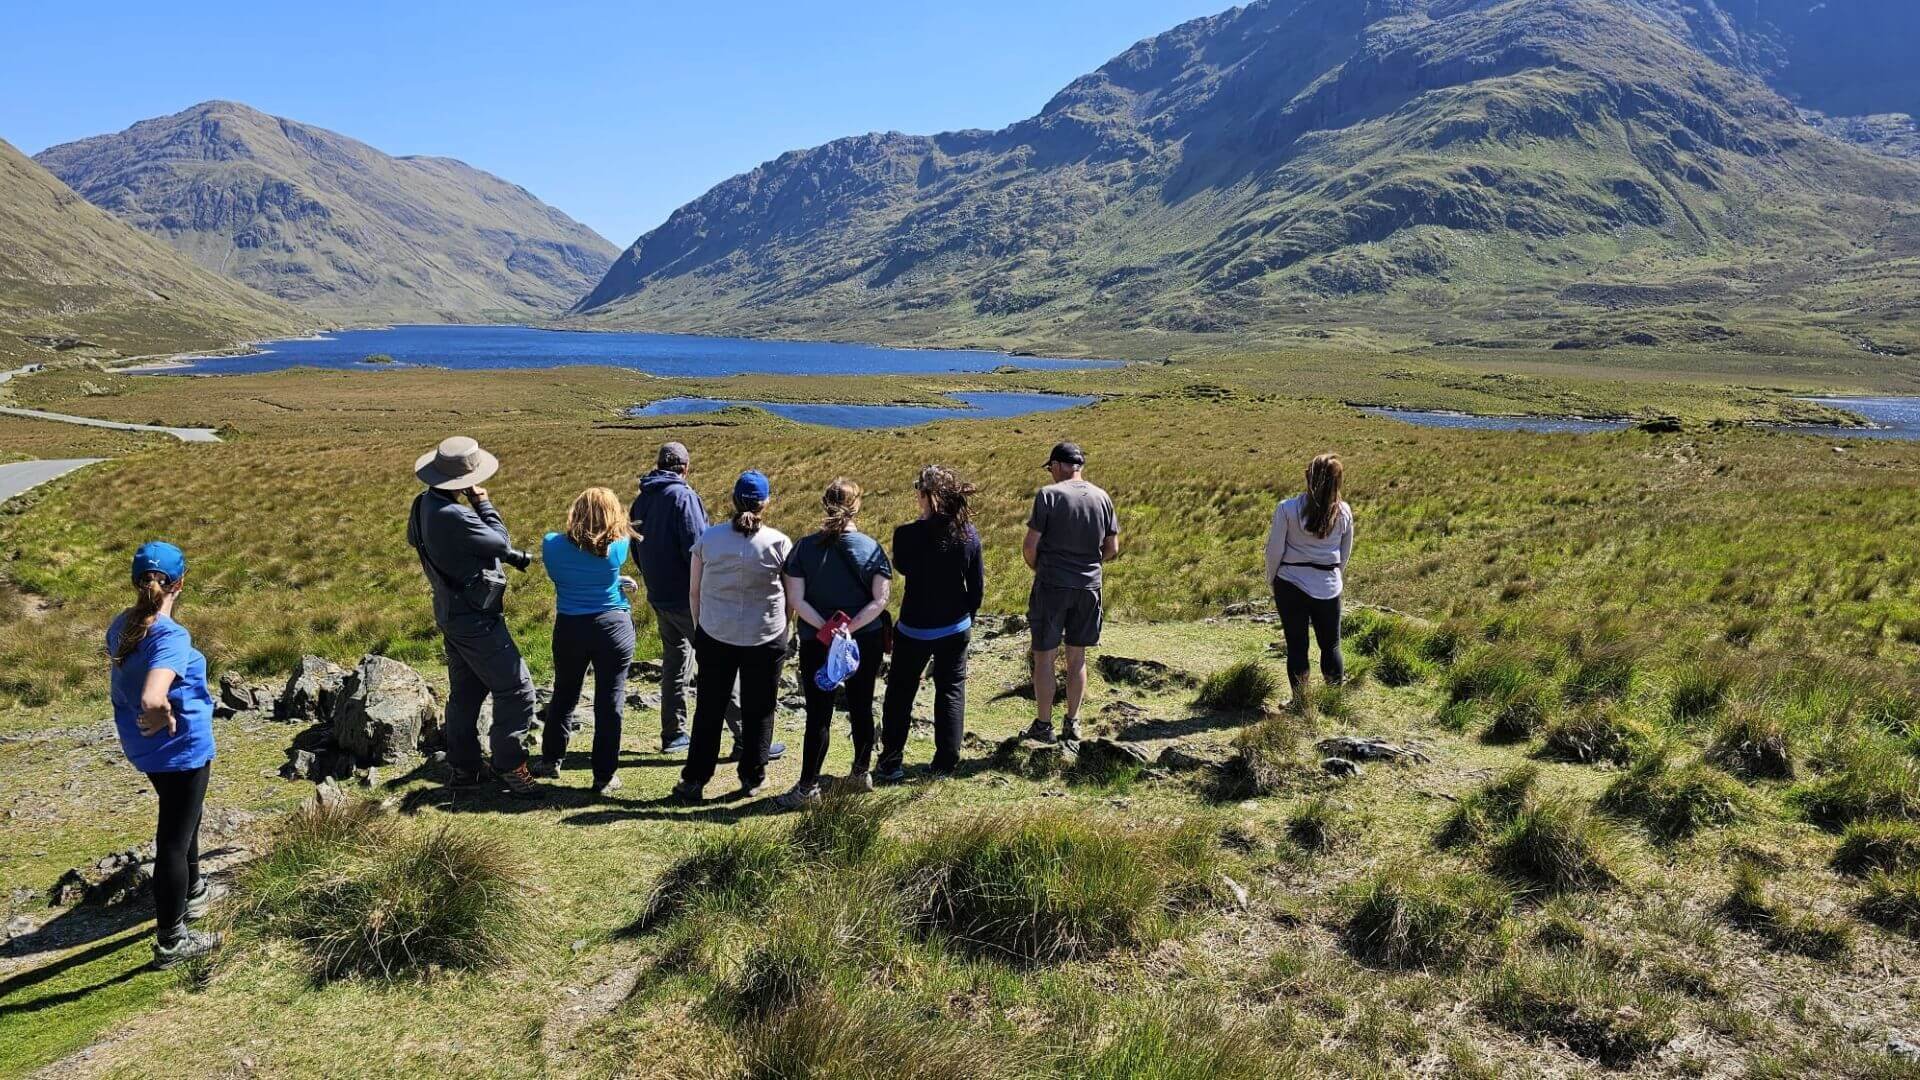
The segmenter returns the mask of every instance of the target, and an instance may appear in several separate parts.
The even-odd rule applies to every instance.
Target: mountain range
[[[57,355],[110,356],[214,348],[242,340],[308,332],[320,323],[289,305],[202,268],[90,204],[8,143],[0,140],[0,365],[41,360]]]
[[[1920,4],[1891,0],[1263,0],[1149,38],[1063,90],[1035,116],[998,131],[862,135],[783,155],[712,189],[635,242],[573,312],[586,325],[908,340],[1085,340],[1111,334],[1403,331],[1435,341],[1452,335],[1509,336],[1572,347],[1704,342],[1776,348],[1805,321],[1838,345],[1912,333],[1920,280],[1920,168],[1875,144],[1912,127],[1859,122],[1863,114],[1920,110],[1920,77],[1903,52],[1920,34]]]
[[[162,241],[202,267],[239,281],[321,318],[345,322],[535,320],[559,314],[587,291],[609,266],[617,250],[597,234],[513,184],[454,159],[439,157],[394,157],[343,135],[230,102],[214,101],[105,135],[51,147],[34,159],[90,202]]]

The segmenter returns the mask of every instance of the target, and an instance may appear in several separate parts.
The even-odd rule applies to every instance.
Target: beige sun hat
[[[474,439],[456,435],[445,440],[434,450],[420,457],[416,462],[415,474],[421,481],[431,487],[450,490],[463,490],[485,481],[497,472],[499,461],[494,455],[482,449]]]

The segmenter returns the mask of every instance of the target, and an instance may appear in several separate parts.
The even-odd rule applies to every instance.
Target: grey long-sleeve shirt
[[[484,499],[471,509],[454,497],[437,489],[427,489],[417,500],[409,520],[408,539],[417,549],[424,548],[423,569],[432,587],[436,622],[443,626],[454,617],[475,614],[458,594],[456,588],[482,570],[499,570],[500,561],[515,556],[505,524],[490,502]]]

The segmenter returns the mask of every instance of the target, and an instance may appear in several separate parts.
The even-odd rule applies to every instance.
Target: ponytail
[[[1330,534],[1338,521],[1342,495],[1343,467],[1338,455],[1328,453],[1314,458],[1308,467],[1306,500],[1302,515],[1302,524],[1307,531],[1317,537],[1323,538]]]
[[[118,667],[135,652],[147,637],[156,618],[170,591],[170,582],[166,575],[157,571],[152,571],[142,575],[135,585],[136,597],[134,605],[128,611],[111,658],[113,666]]]
[[[861,508],[862,490],[858,484],[842,476],[834,480],[826,489],[822,497],[822,503],[825,513],[821,531],[829,541],[838,542],[854,529],[857,516]]]
[[[731,522],[732,528],[742,535],[750,537],[759,531],[763,524],[762,513],[764,503],[757,500],[746,500],[734,498],[734,512]]]

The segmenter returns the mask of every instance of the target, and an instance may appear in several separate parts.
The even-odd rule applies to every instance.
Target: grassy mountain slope
[[[275,299],[196,267],[173,251],[92,206],[12,146],[0,140],[0,363],[28,362],[66,352],[133,354],[223,346],[244,339],[302,331],[314,321]]]
[[[1634,331],[1606,314],[1623,307],[1745,306],[1860,310],[1853,282],[1919,250],[1920,171],[1821,135],[1758,77],[1708,56],[1708,37],[1660,0],[1521,0],[1475,4],[1438,0],[1266,0],[1150,38],[1064,90],[1038,116],[998,132],[862,136],[784,155],[696,199],[631,247],[575,313],[604,324],[887,337],[1082,337],[1103,331],[1250,332],[1300,324],[1405,328],[1428,338],[1485,333],[1490,317],[1521,337],[1605,344],[1636,332],[1668,344],[1723,339],[1725,313],[1676,310]],[[1809,298],[1808,262],[1828,267],[1818,283],[1834,295]]]
[[[445,320],[533,317],[562,310],[590,287],[615,254],[606,240],[516,186],[453,159],[391,156],[338,134],[227,102],[208,102],[175,115],[141,122],[126,130],[49,148],[36,159],[94,203],[169,244],[202,265],[325,316],[353,320]]]

